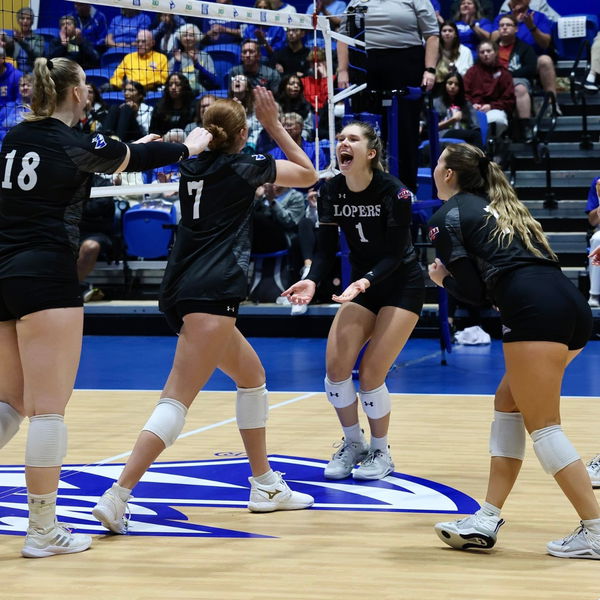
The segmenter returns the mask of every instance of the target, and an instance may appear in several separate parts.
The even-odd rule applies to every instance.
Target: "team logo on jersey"
[[[413,201],[413,196],[412,192],[408,189],[407,188],[403,188],[399,190],[397,194],[397,198],[401,200],[408,200]]]
[[[265,160],[267,158],[262,154],[254,154],[256,155],[252,155],[252,159],[253,158],[257,161]]]
[[[256,521],[251,532],[211,527],[190,521],[186,513],[186,507],[246,509],[250,491],[248,462],[246,458],[235,455],[230,458],[219,458],[211,460],[155,463],[143,477],[128,505],[131,514],[129,533],[135,535],[215,537],[238,538],[266,537],[260,530],[261,525]],[[293,489],[310,494],[316,499],[312,510],[325,510],[439,513],[472,513],[479,508],[477,502],[462,492],[439,483],[410,475],[394,473],[379,481],[360,482],[350,478],[332,481],[324,479],[323,471],[326,461],[298,457],[270,456],[272,469],[286,472],[285,479]],[[100,496],[122,472],[122,465],[116,464],[63,466],[57,505],[58,520],[72,525],[77,531],[98,534],[106,531],[91,515],[91,510]],[[27,527],[27,496],[24,487],[24,466],[0,466],[0,534],[23,535]]]
[[[439,227],[433,227],[429,228],[428,236],[430,241],[432,242],[436,239],[439,234]]]
[[[92,139],[92,143],[94,143],[94,148],[97,150],[103,148],[107,145],[107,143],[103,135],[98,133]]]

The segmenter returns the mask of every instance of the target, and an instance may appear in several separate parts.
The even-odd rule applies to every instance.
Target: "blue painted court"
[[[502,375],[504,366],[501,343],[495,339],[489,346],[454,346],[451,354],[447,355],[447,366],[442,366],[438,339],[410,339],[387,378],[388,389],[396,393],[470,394],[492,394]],[[76,383],[77,389],[132,389],[161,390],[170,369],[176,343],[176,337],[114,336],[85,336],[81,363]],[[323,387],[325,346],[326,340],[321,338],[249,338],[266,368],[268,388],[274,391],[321,391]],[[600,396],[600,341],[592,341],[567,369],[562,394],[574,396]],[[229,378],[217,370],[204,389],[213,390],[233,390],[234,386]]]

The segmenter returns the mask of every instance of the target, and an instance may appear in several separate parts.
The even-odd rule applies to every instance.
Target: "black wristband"
[[[426,67],[424,70],[425,72],[430,73],[435,75],[436,73],[436,69],[433,67]]]
[[[130,156],[128,164],[125,170],[134,172],[139,171],[143,171],[161,166],[173,164],[185,159],[189,157],[189,149],[183,144],[178,143],[156,142],[150,142],[135,144],[131,143],[126,145],[130,148]]]

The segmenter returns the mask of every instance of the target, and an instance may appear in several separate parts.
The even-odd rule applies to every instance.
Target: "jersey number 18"
[[[40,163],[40,156],[35,152],[27,152],[23,157],[21,163],[21,170],[18,174],[17,179],[17,183],[20,189],[24,191],[29,191],[34,188],[37,182],[37,174],[35,170]],[[6,155],[6,163],[2,187],[4,189],[13,189],[13,184],[11,177],[14,163],[17,151],[14,149]]]

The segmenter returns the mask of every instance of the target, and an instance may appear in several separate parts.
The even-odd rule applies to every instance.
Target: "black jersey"
[[[520,237],[515,233],[511,243],[507,245],[498,243],[498,239],[493,233],[496,226],[496,218],[490,210],[488,198],[466,193],[459,193],[448,200],[430,219],[428,223],[430,240],[436,247],[440,259],[452,273],[452,263],[462,258],[470,258],[487,289],[489,296],[493,299],[493,289],[500,275],[525,265],[538,264],[550,265],[559,268],[558,263],[547,255],[546,249],[534,239],[532,243],[541,251],[544,257],[537,256],[525,247]],[[470,282],[463,282],[466,286]]]
[[[182,163],[179,195],[182,216],[161,288],[160,306],[163,311],[171,308],[180,300],[202,300],[243,299],[247,294],[247,276],[251,245],[251,220],[256,188],[267,182],[274,182],[276,174],[275,160],[267,155],[226,154],[208,151]]]
[[[38,121],[24,122],[11,129],[4,139],[0,156],[1,182],[0,203],[0,278],[22,276],[72,278],[79,245],[79,225],[83,201],[89,197],[92,174],[96,172],[113,173],[122,163],[126,155],[126,145],[97,134],[83,134],[72,129],[55,117]]]
[[[397,265],[404,264],[417,260],[410,233],[412,194],[402,182],[391,174],[375,169],[373,173],[373,178],[365,190],[353,193],[347,186],[345,177],[341,174],[326,182],[319,191],[318,206],[319,221],[322,223],[337,224],[343,232],[349,245],[353,279],[364,277],[371,278],[373,269],[389,254],[389,237],[393,236],[401,245],[396,245]]]

